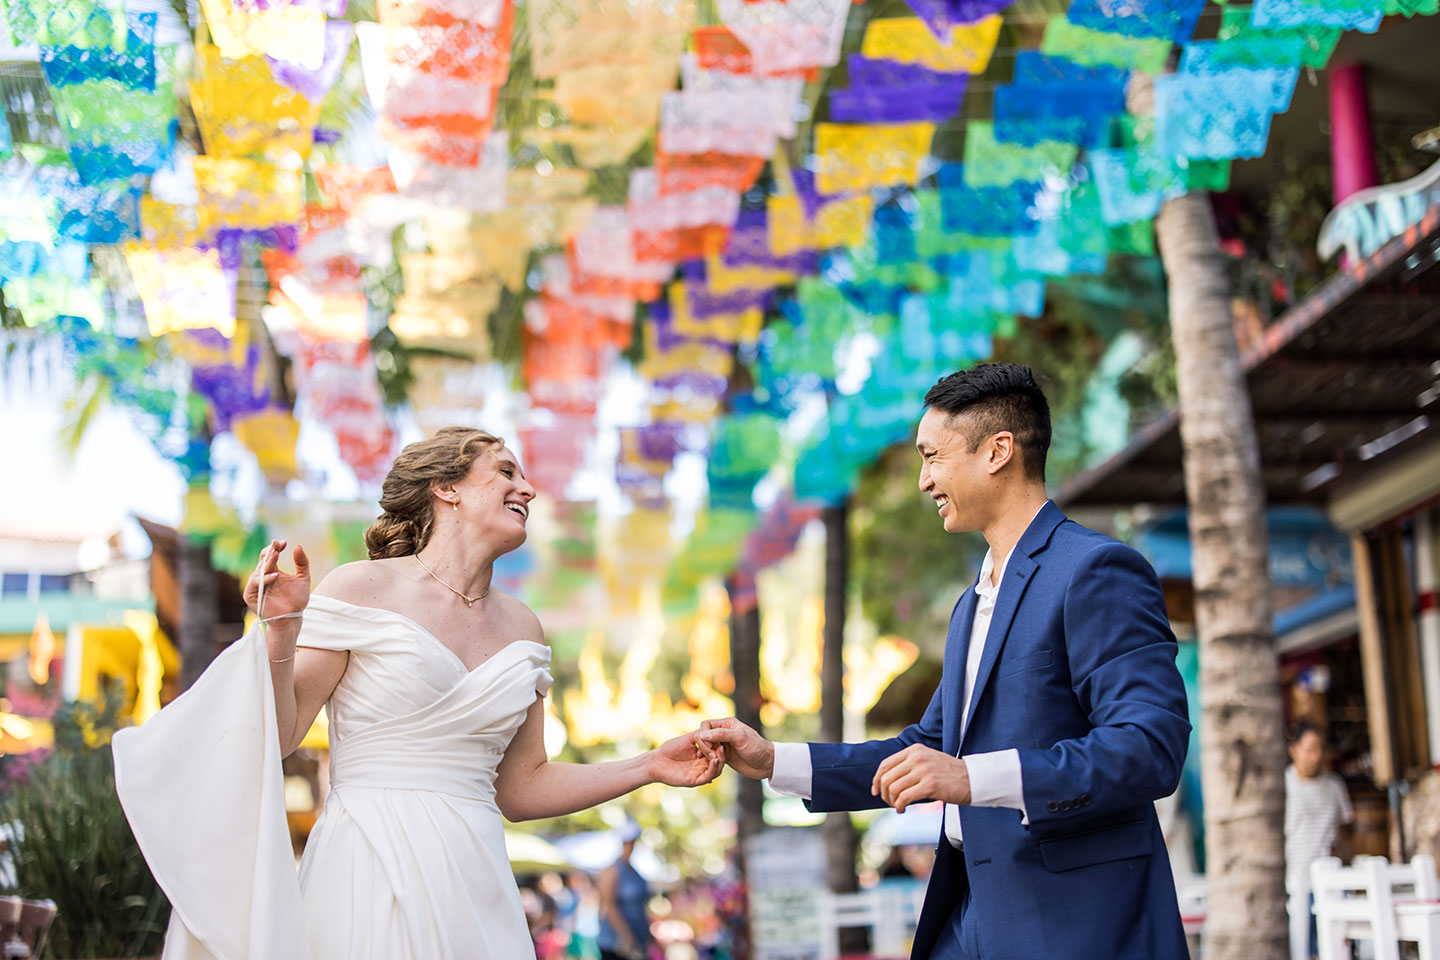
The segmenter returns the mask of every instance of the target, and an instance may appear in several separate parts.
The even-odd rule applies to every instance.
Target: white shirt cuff
[[[968,773],[971,792],[971,806],[1004,807],[1019,810],[1022,814],[1022,822],[1029,824],[1024,799],[1020,757],[1016,748],[998,751],[972,754],[963,757]],[[777,770],[779,756],[777,748]]]
[[[809,746],[805,743],[778,743],[773,743],[774,753],[772,774],[769,780],[771,788],[781,794],[811,799],[812,770]],[[1018,773],[1018,752],[1016,762]]]

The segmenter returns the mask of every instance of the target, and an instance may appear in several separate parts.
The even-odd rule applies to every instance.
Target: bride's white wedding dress
[[[371,957],[389,960],[529,960],[535,954],[505,848],[494,783],[498,764],[532,702],[550,686],[548,647],[529,641],[514,641],[471,671],[434,636],[404,615],[315,595],[306,610],[299,645],[351,652],[344,674],[327,705],[331,746],[330,793],[309,838],[297,875],[285,815],[282,774],[267,650],[258,626],[226,650],[189,690],[141,727],[119,731],[114,741],[117,789],[142,851],[174,910],[163,956],[169,960],[358,960]]]

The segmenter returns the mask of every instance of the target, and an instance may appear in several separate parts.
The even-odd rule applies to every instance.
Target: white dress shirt
[[[1028,823],[1018,750],[1012,749],[964,755],[971,788],[971,806],[1009,807],[1020,811],[1023,822]],[[1002,584],[1009,554],[1001,561],[997,573],[992,550],[986,552],[976,589],[977,601],[965,666],[965,682],[960,723],[960,737],[962,741],[969,715],[971,699],[1000,588],[992,583]],[[810,799],[812,785],[812,770],[808,743],[775,743],[771,787],[780,793]],[[963,837],[957,805],[947,803],[944,808],[944,830],[952,845],[959,847]]]

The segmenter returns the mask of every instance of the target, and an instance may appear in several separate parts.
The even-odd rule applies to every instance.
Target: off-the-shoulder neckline
[[[535,641],[522,639],[510,641],[474,667],[468,667],[457,653],[429,630],[415,620],[399,612],[379,607],[357,604],[334,597],[317,593],[312,595],[309,601],[313,604],[316,600],[321,600],[357,611],[362,611],[366,615],[381,615],[390,617],[407,625],[445,651],[466,674],[473,674],[494,661],[504,653],[512,648],[523,645],[539,648],[549,659],[550,649],[547,645]]]

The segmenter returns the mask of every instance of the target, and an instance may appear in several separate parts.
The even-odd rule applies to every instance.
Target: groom
[[[738,720],[706,721],[703,736],[726,745],[726,761],[746,777],[769,777],[775,790],[804,796],[813,811],[846,811],[889,805],[899,811],[924,800],[944,800],[944,829],[914,941],[912,960],[1179,960],[1188,958],[1171,871],[1153,803],[1177,788],[1189,735],[1185,694],[1160,586],[1151,567],[1133,549],[1070,521],[1045,497],[1044,468],[1051,430],[1048,403],[1026,366],[990,363],[944,377],[929,391],[915,441],[922,462],[918,485],[934,502],[947,532],[981,531],[990,546],[976,583],[963,593],[951,616],[940,684],[921,719],[892,739],[858,744],[771,744]]]

